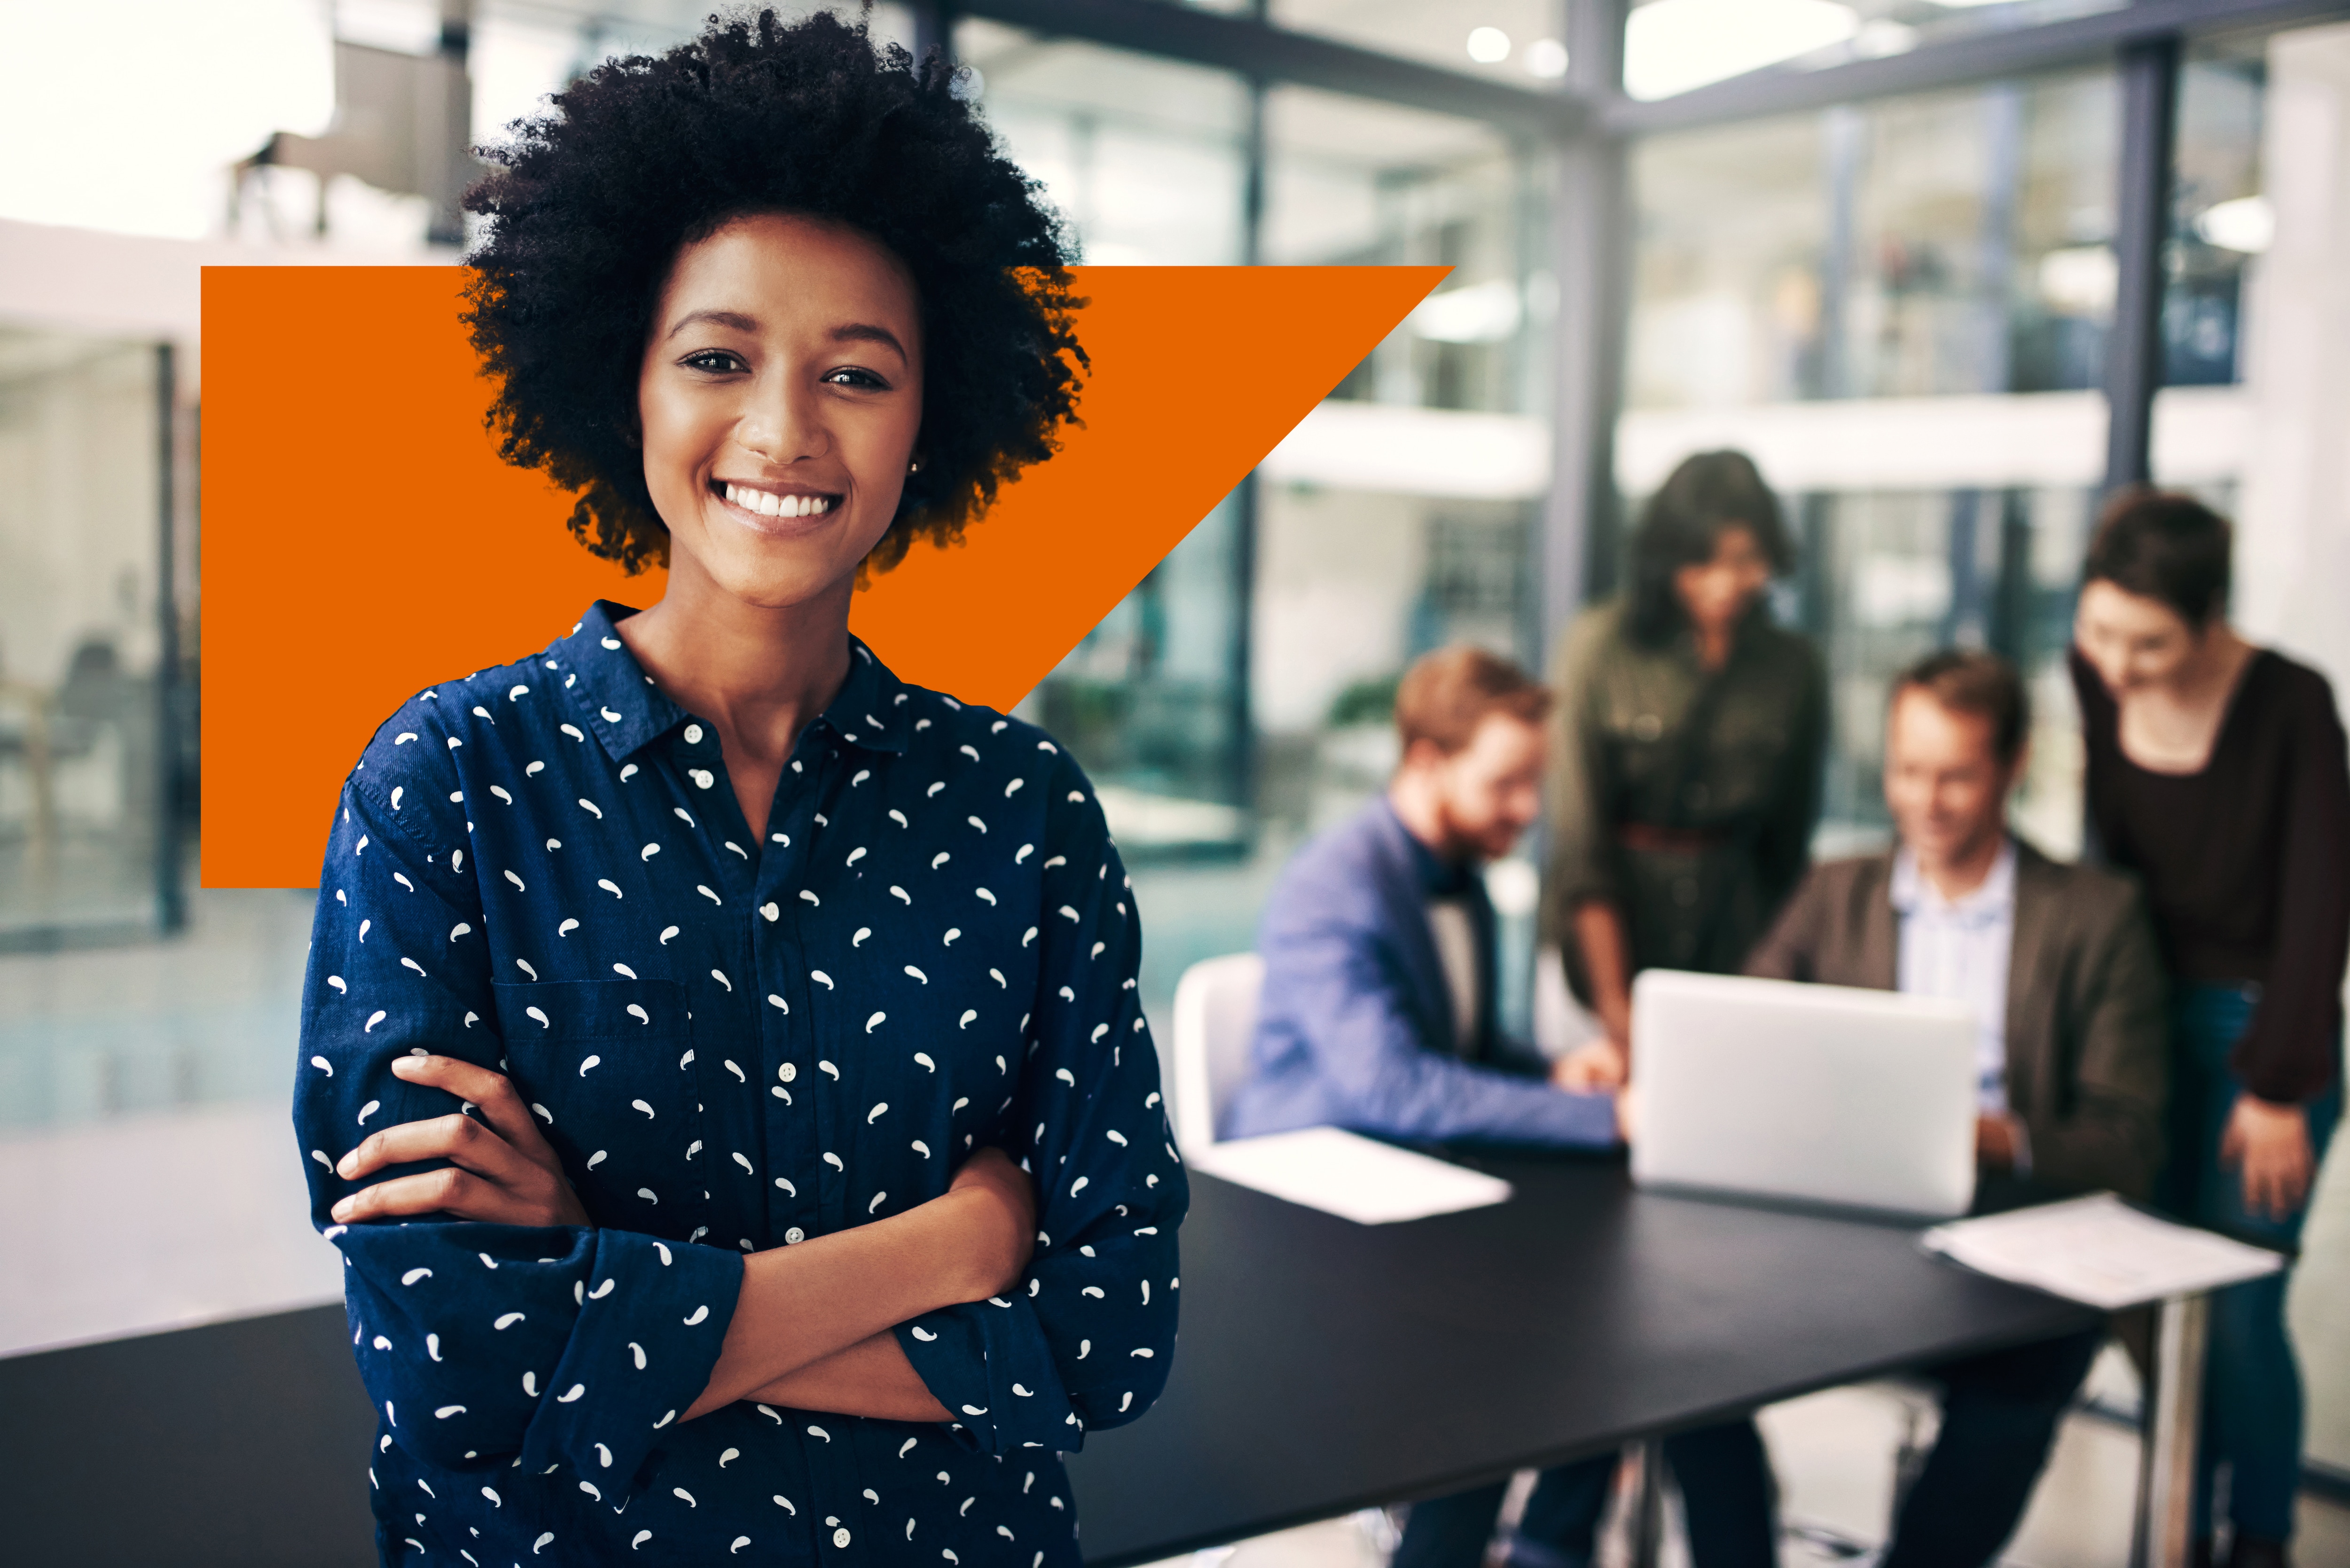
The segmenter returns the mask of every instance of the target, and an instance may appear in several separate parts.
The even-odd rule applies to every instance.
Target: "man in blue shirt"
[[[1234,1096],[1222,1133],[1232,1137],[1324,1124],[1411,1141],[1481,1140],[1600,1147],[1618,1141],[1615,1097],[1554,1088],[1541,1054],[1502,1034],[1493,1013],[1494,917],[1481,877],[1482,863],[1506,854],[1539,815],[1549,693],[1508,662],[1475,648],[1455,647],[1423,657],[1402,680],[1396,702],[1404,758],[1387,793],[1303,849],[1285,869],[1265,909],[1258,944],[1267,964],[1250,1076]]]
[[[1266,965],[1251,1075],[1227,1110],[1222,1135],[1236,1137],[1326,1124],[1408,1141],[1482,1141],[1597,1148],[1620,1141],[1619,1106],[1612,1095],[1567,1092],[1536,1050],[1503,1036],[1494,1018],[1494,917],[1481,876],[1482,863],[1505,855],[1540,814],[1549,693],[1517,667],[1479,649],[1454,646],[1422,657],[1402,679],[1395,705],[1403,758],[1387,793],[1305,847],[1286,867],[1266,906],[1258,943]],[[1768,1472],[1752,1424],[1743,1420],[1669,1438],[1666,1449],[1687,1501],[1696,1568],[1743,1568],[1773,1562]],[[1544,1471],[1511,1552],[1521,1568],[1576,1568],[1586,1563],[1617,1464],[1612,1454]],[[1494,1527],[1505,1482],[1414,1504],[1391,1568],[1477,1568]]]

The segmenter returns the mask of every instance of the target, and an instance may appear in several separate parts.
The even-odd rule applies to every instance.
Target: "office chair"
[[[1188,967],[1178,982],[1173,1005],[1173,1125],[1179,1148],[1188,1154],[1214,1146],[1221,1116],[1250,1066],[1250,1051],[1264,971],[1263,960],[1254,953],[1236,953],[1206,960]]]

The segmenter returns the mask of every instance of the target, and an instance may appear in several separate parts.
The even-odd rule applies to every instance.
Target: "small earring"
[[[909,462],[908,473],[911,474],[919,472],[920,465],[919,460],[913,460]]]

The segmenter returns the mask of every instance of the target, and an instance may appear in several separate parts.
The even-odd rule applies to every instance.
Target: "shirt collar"
[[[1896,849],[1887,895],[1896,911],[1905,916],[1925,911],[1968,923],[1985,922],[2012,916],[2015,896],[2017,857],[2012,836],[2003,837],[1999,856],[1981,885],[1955,900],[1946,900],[1919,873],[1913,852],[1905,845]]]
[[[691,715],[658,688],[616,633],[615,623],[637,612],[631,607],[598,599],[550,654],[550,662],[577,681],[567,690],[612,761],[619,762],[682,724]],[[913,723],[905,712],[909,691],[860,640],[850,637],[851,668],[840,691],[816,721],[847,742],[869,751],[903,753]]]

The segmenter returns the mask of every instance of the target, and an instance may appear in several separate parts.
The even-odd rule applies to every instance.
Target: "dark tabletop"
[[[1375,1504],[1433,1495],[1894,1369],[2068,1333],[2095,1321],[2091,1310],[1967,1272],[1921,1252],[1912,1226],[1634,1191],[1618,1162],[1521,1157],[1478,1161],[1517,1185],[1511,1203],[1408,1223],[1366,1227],[1193,1172],[1192,1211],[1182,1229],[1182,1323],[1171,1377],[1157,1407],[1139,1423],[1096,1436],[1070,1461],[1087,1562],[1101,1568],[1159,1558]]]
[[[1486,1160],[1520,1189],[1511,1204],[1406,1224],[1362,1227],[1194,1173],[1192,1213],[1182,1230],[1182,1332],[1165,1396],[1138,1424],[1097,1435],[1070,1461],[1090,1563],[1139,1563],[1377,1503],[1433,1494],[1896,1367],[2064,1333],[2095,1321],[2089,1311],[1970,1274],[1923,1255],[1904,1228],[1632,1192],[1619,1162]],[[375,1420],[353,1366],[343,1308],[338,1304],[0,1360],[0,1501],[9,1568],[320,1567],[373,1563],[366,1478]]]

